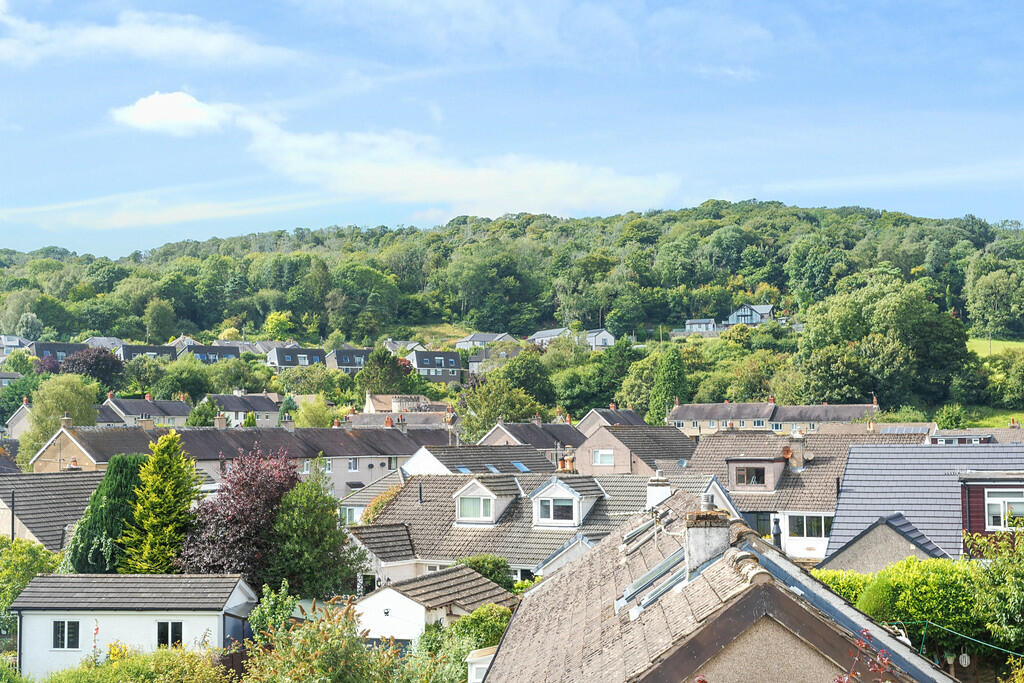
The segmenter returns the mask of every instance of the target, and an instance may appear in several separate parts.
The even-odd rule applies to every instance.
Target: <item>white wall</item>
[[[833,511],[820,513],[806,512],[780,512],[772,517],[778,516],[782,533],[782,550],[791,557],[805,559],[824,559],[829,539],[827,535],[820,538],[808,537],[789,537],[789,521],[790,515],[799,516],[818,514],[827,516],[831,516]]]
[[[94,629],[98,626],[99,630],[95,637],[95,646],[99,652],[105,654],[110,643],[118,641],[141,651],[157,650],[157,621],[181,621],[183,647],[194,648],[205,638],[210,647],[222,646],[222,620],[220,612],[97,612],[77,611],[55,612],[25,612],[20,631],[22,663],[22,673],[36,677],[42,677],[56,671],[75,667],[86,657],[91,655],[94,647]],[[75,650],[52,650],[53,620],[70,620],[79,622],[79,648]]]
[[[389,638],[412,640],[418,638],[424,631],[427,615],[424,607],[391,588],[384,588],[359,600],[355,606],[360,630],[367,630],[369,638]],[[388,609],[388,615],[383,613]]]
[[[406,461],[401,466],[408,475],[427,474],[452,474],[435,456],[433,456],[426,447],[422,447]]]

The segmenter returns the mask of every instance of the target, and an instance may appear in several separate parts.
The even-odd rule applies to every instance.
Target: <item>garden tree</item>
[[[326,398],[322,393],[314,396],[312,400],[304,402],[293,415],[296,427],[309,427],[324,428],[331,427],[335,418],[341,418],[340,412],[335,408],[328,406]]]
[[[151,453],[139,473],[140,483],[136,490],[136,497],[131,516],[125,523],[123,533],[117,542],[125,551],[118,567],[119,573],[165,574],[177,572],[176,560],[193,519],[192,506],[199,495],[199,476],[196,471],[195,463],[182,448],[179,434],[173,429],[150,445]]]
[[[248,412],[245,418],[242,423],[241,427],[256,427],[257,425],[256,414],[253,412]]]
[[[604,378],[600,365],[592,362],[579,367],[570,367],[556,373],[552,377],[552,381],[555,388],[556,403],[570,414],[582,417],[590,408],[608,405],[604,400],[606,394]]]
[[[548,370],[541,361],[539,353],[533,349],[525,349],[517,355],[506,362],[498,372],[509,381],[511,385],[523,390],[542,405],[551,405],[554,401],[554,390]]]
[[[545,410],[522,389],[512,386],[508,379],[500,376],[484,379],[475,386],[465,388],[459,393],[456,413],[461,417],[458,423],[466,440],[475,442],[494,426],[499,418],[509,422],[527,421]]]
[[[367,357],[364,366],[355,377],[355,383],[360,394],[371,393],[401,393],[407,385],[407,368],[402,367],[399,363],[398,358],[393,355],[383,346],[377,346]]]
[[[283,580],[277,591],[272,590],[267,584],[263,585],[261,599],[248,615],[248,620],[253,633],[253,640],[260,644],[266,644],[269,640],[271,631],[289,626],[292,617],[299,600],[296,596],[289,594],[289,588],[287,580]]]
[[[250,585],[261,585],[268,581],[267,566],[274,551],[271,533],[283,496],[298,484],[298,475],[286,452],[266,453],[258,449],[246,453],[240,452],[225,475],[217,496],[205,498],[195,509],[194,521],[185,537],[178,559],[178,566],[187,573],[241,573]],[[279,579],[272,585],[280,585]]]
[[[296,328],[290,311],[273,311],[266,316],[263,328],[263,333],[267,338],[275,340],[286,340],[296,333]]]
[[[661,356],[660,352],[655,352],[631,364],[626,375],[622,380],[621,387],[614,397],[618,404],[625,407],[629,406],[640,415],[644,415],[648,411],[650,390],[654,382],[656,366]]]
[[[50,375],[40,375],[30,372],[22,377],[14,380],[0,390],[0,422],[5,423],[16,410],[22,405],[24,398],[31,396],[38,387]]]
[[[13,291],[7,295],[3,302],[3,308],[0,312],[0,326],[4,334],[12,335],[17,334],[17,326],[23,314],[30,311],[34,303],[40,296],[39,290],[26,287]]]
[[[499,556],[491,554],[479,554],[458,559],[455,563],[469,567],[500,586],[506,590],[511,591],[515,582],[512,576],[511,569],[507,560]]]
[[[293,397],[289,395],[284,398],[279,410],[278,423],[286,416],[289,416],[292,420],[300,408]]]
[[[1024,543],[1020,543],[1019,530],[999,531],[989,534],[964,534],[964,540],[969,556],[984,561],[974,563],[976,571],[973,584],[974,598],[979,616],[995,643],[1005,648],[1018,652],[1024,647]],[[1021,517],[1010,519],[1011,525],[1021,527]]]
[[[592,352],[589,346],[576,335],[569,334],[552,340],[545,349],[542,357],[542,361],[552,375],[557,372],[567,368],[580,366],[587,362]]]
[[[169,361],[163,357],[152,358],[144,355],[139,355],[124,363],[122,375],[123,385],[127,391],[143,395],[147,393],[153,393],[166,372]]]
[[[116,573],[124,552],[117,543],[123,533],[125,521],[132,516],[136,497],[135,489],[141,484],[139,472],[149,456],[141,454],[118,454],[110,459],[102,481],[93,493],[82,515],[64,552],[64,561],[67,565],[70,573]]]
[[[316,605],[306,619],[287,628],[274,629],[264,641],[264,646],[249,649],[245,677],[246,683],[280,683],[284,681],[316,681],[324,683],[361,683],[371,681],[400,681],[403,664],[401,650],[390,640],[368,647],[361,634],[354,605],[349,601],[341,604]]]
[[[232,359],[224,359],[207,366],[207,375],[211,390],[216,393],[230,393],[237,389],[247,393],[258,393],[267,389],[273,377],[273,369],[266,366],[264,357],[260,357],[259,366],[242,358]]]
[[[190,412],[186,420],[186,426],[195,427],[214,427],[214,418],[220,414],[219,406],[212,400],[205,399],[196,404]]]
[[[43,331],[44,325],[34,312],[25,312],[20,317],[15,329],[15,334],[24,338],[31,340],[38,340]]]
[[[68,355],[61,365],[60,372],[66,374],[77,374],[93,378],[106,388],[113,388],[119,384],[124,365],[121,360],[108,350],[104,348],[91,347]]]
[[[206,366],[191,353],[186,353],[166,365],[164,373],[156,385],[156,397],[164,399],[169,399],[185,393],[193,403],[202,399],[210,390],[210,383]]]
[[[805,403],[804,392],[806,377],[793,357],[787,357],[776,369],[768,383],[770,395],[774,396],[777,404],[786,405],[799,405]]]
[[[351,591],[366,559],[365,553],[351,542],[343,520],[338,513],[338,501],[331,491],[322,460],[318,458],[313,465],[311,474],[284,495],[270,531],[270,553],[266,583],[277,586],[286,578],[294,593],[302,597],[325,599]]]
[[[0,535],[0,628],[7,630],[16,627],[17,619],[8,611],[11,603],[38,573],[52,573],[58,568],[59,556],[47,550],[39,543],[22,539],[11,539]]]
[[[175,310],[170,302],[162,298],[152,298],[146,305],[143,315],[143,322],[145,330],[146,343],[162,343],[166,341],[174,334],[177,323]]]
[[[405,669],[398,681],[430,681],[434,683],[463,683],[466,679],[466,658],[472,650],[493,646],[498,644],[513,614],[509,608],[493,604],[484,604],[445,628],[440,622],[429,625],[417,642],[411,654],[405,661]]]
[[[95,425],[96,413],[94,406],[97,400],[98,388],[94,382],[77,375],[68,374],[47,377],[32,394],[32,409],[29,429],[20,439],[18,459],[23,463],[33,456],[60,428],[60,420],[67,413],[72,420],[72,424],[79,426]]]
[[[726,391],[726,395],[730,401],[741,402],[766,401],[771,394],[770,382],[776,371],[783,362],[783,357],[766,350],[758,350],[752,352],[745,358],[734,364],[731,369],[732,379]]]
[[[963,429],[968,427],[968,416],[963,406],[957,403],[943,405],[935,414],[934,419],[939,429]]]
[[[33,372],[33,368],[30,356],[26,350],[22,349],[15,349],[8,354],[2,366],[3,370],[7,372],[14,372],[26,375]]]
[[[340,398],[341,392],[350,390],[353,385],[353,379],[343,371],[330,369],[322,363],[313,364],[282,369],[277,376],[277,381],[281,388],[290,393],[299,394],[324,394],[336,400]]]
[[[51,356],[46,356],[42,358],[37,358],[33,360],[33,369],[38,374],[56,374],[60,372],[60,367],[55,357]]]
[[[685,397],[688,392],[688,382],[684,365],[681,357],[676,347],[670,346],[664,348],[655,370],[654,381],[650,394],[648,411],[644,419],[649,424],[664,424],[669,410],[677,397]]]
[[[722,403],[726,398],[734,378],[728,369],[724,368],[701,374],[698,386],[693,396],[692,403]]]

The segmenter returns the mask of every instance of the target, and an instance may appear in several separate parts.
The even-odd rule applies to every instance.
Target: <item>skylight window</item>
[[[499,474],[501,472],[492,464],[486,464],[485,466],[490,472],[495,474]]]
[[[463,474],[468,474],[472,473],[470,469],[464,466],[457,466],[456,468],[458,472],[459,472]]]
[[[526,473],[530,472],[529,468],[522,463],[518,461],[513,461],[512,464],[515,468],[521,472]]]

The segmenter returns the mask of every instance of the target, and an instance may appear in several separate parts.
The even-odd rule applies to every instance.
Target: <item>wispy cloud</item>
[[[263,44],[228,25],[209,22],[193,15],[126,11],[119,14],[112,24],[84,23],[63,23],[50,25],[27,20],[9,13],[4,4],[0,3],[0,61],[26,66],[49,58],[68,58],[97,55],[128,55],[143,59],[172,62],[176,64],[216,64],[224,66],[282,64],[300,60],[300,53],[288,48]]]

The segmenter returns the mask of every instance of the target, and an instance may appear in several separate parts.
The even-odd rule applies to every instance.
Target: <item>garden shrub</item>
[[[810,572],[815,578],[825,584],[828,588],[851,604],[856,604],[861,594],[872,579],[874,575],[861,573],[850,570],[830,570],[814,569]]]
[[[98,664],[88,660],[76,668],[54,673],[39,683],[175,683],[179,682],[200,683],[237,683],[234,673],[217,663],[212,652],[202,652],[194,650],[162,648],[154,652],[145,654],[135,653],[122,658]]]

